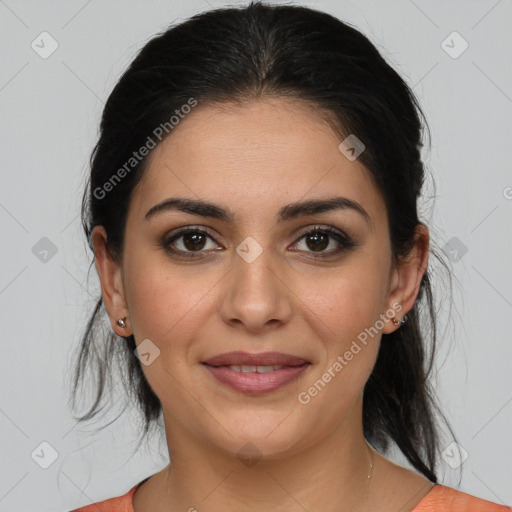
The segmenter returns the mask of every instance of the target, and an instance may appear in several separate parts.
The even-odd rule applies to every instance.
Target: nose
[[[254,261],[248,262],[237,254],[234,254],[232,268],[223,284],[223,296],[220,302],[220,315],[224,322],[232,326],[242,328],[246,331],[260,334],[279,327],[287,323],[292,315],[292,306],[291,299],[293,295],[291,283],[287,283],[287,279],[281,267],[276,261],[272,261],[272,255],[270,250],[264,250]]]

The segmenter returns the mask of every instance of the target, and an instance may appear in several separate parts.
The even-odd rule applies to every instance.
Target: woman
[[[74,391],[96,343],[106,348],[102,377],[117,350],[124,356],[131,391],[145,418],[144,435],[162,413],[170,461],[167,467],[131,488],[127,494],[77,510],[156,512],[174,510],[321,511],[506,511],[511,509],[438,484],[435,472],[438,438],[432,394],[428,379],[436,339],[428,260],[430,250],[429,229],[418,218],[417,204],[425,174],[420,156],[422,133],[421,112],[410,89],[360,32],[324,13],[297,6],[270,6],[253,3],[245,8],[210,11],[172,28],[150,41],[123,75],[108,100],[102,117],[100,138],[93,154],[90,184],[84,197],[83,222],[100,279],[102,295],[84,336]],[[96,327],[104,306],[116,336],[99,341]],[[398,466],[384,455],[392,442],[398,446],[414,470]]]

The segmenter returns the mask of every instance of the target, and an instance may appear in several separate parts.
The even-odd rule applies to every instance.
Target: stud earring
[[[125,328],[126,326],[126,317],[124,317],[116,321],[118,326],[122,327],[120,328]]]
[[[405,315],[404,318],[402,320],[398,320],[395,318],[393,318],[391,319],[394,326],[400,327],[406,323],[407,318]]]

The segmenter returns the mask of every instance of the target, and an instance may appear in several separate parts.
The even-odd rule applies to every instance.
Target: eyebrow
[[[288,204],[280,209],[277,215],[277,223],[281,223],[301,216],[312,215],[337,210],[351,210],[359,213],[371,226],[371,218],[365,209],[356,201],[343,197],[333,197],[331,198],[310,200]],[[145,216],[146,220],[167,211],[180,211],[198,216],[214,218],[227,223],[233,223],[236,217],[235,213],[231,210],[207,201],[187,198],[176,197],[167,199],[157,204],[148,210]]]

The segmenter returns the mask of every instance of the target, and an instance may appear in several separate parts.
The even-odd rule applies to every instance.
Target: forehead
[[[362,203],[371,216],[377,216],[385,206],[367,170],[358,160],[349,160],[340,151],[338,147],[343,138],[312,105],[301,101],[288,99],[250,100],[242,103],[201,104],[181,120],[168,137],[155,148],[150,155],[146,171],[133,196],[133,207],[141,217],[153,204],[173,196],[200,198],[228,206],[242,216],[278,210],[283,204],[301,200],[341,195]]]

